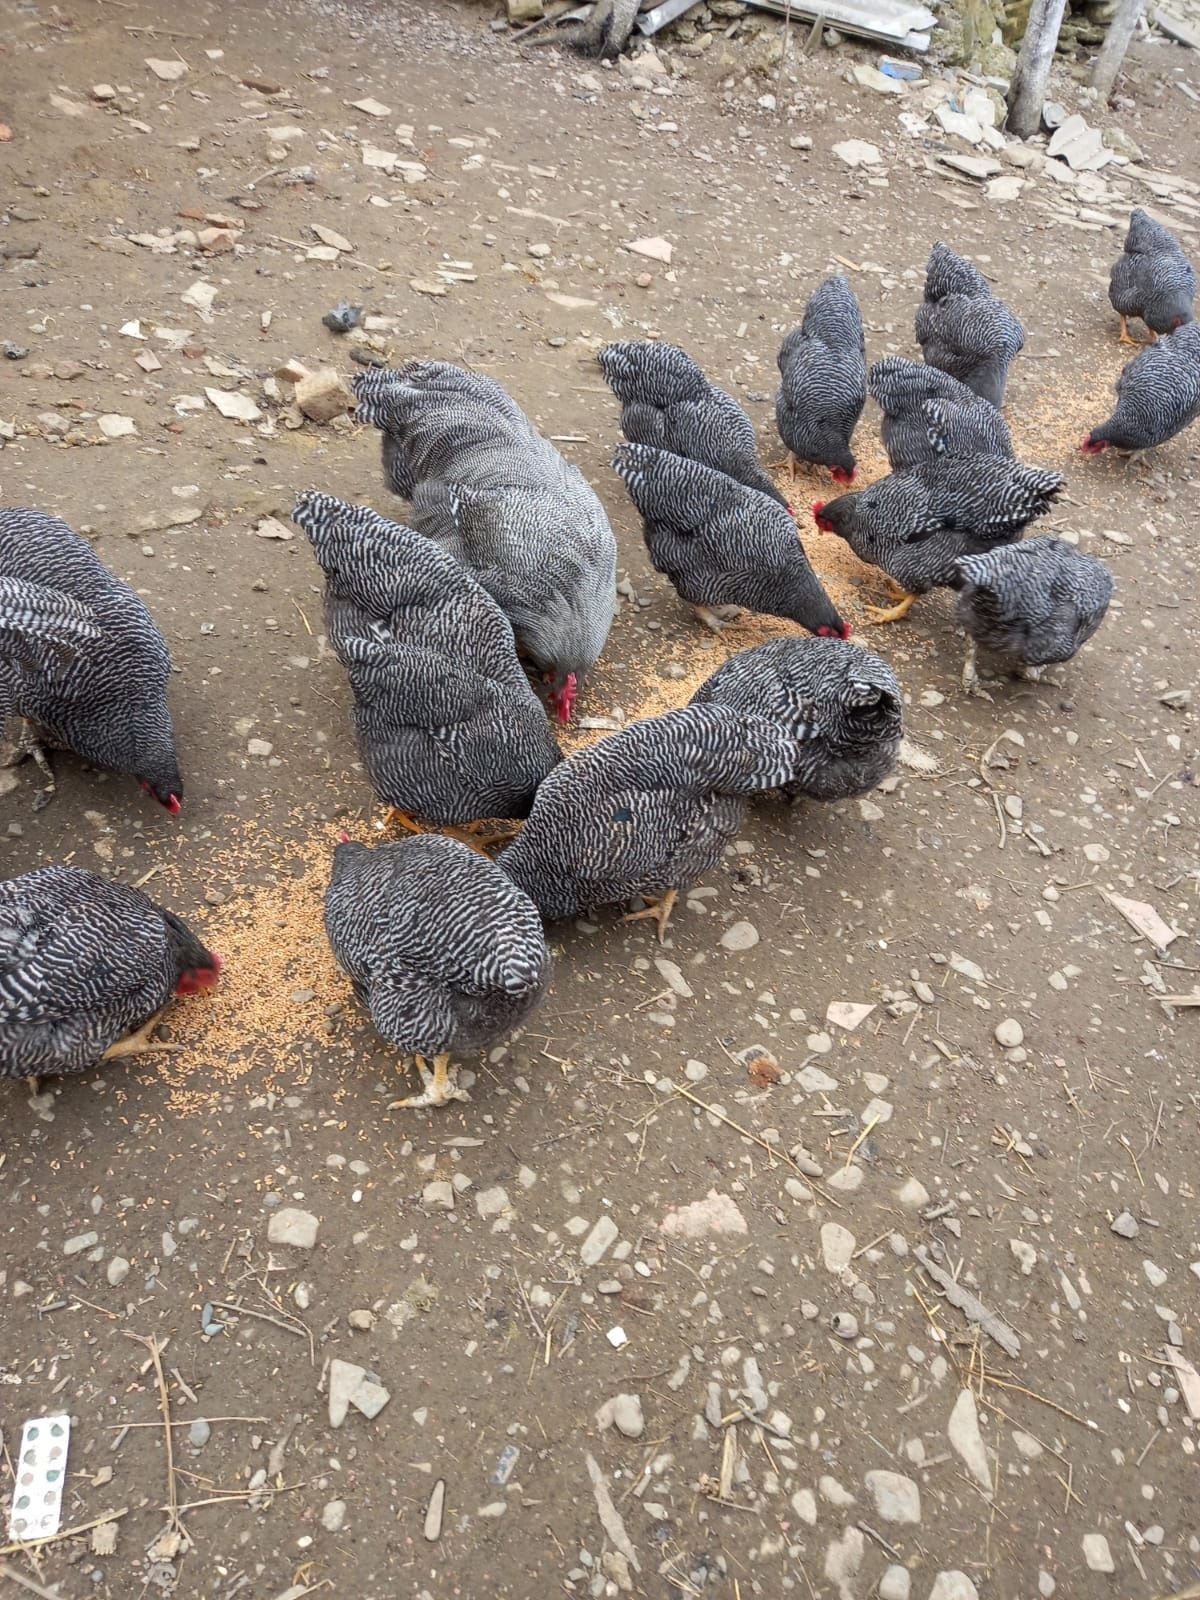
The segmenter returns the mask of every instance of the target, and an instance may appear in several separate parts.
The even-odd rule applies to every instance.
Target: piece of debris
[[[622,1393],[604,1402],[595,1412],[596,1425],[602,1431],[613,1425],[626,1437],[632,1439],[640,1438],[646,1430],[641,1400],[636,1394]]]
[[[950,1303],[963,1312],[968,1321],[978,1325],[1013,1358],[1019,1357],[1021,1346],[1019,1338],[997,1315],[989,1311],[978,1298],[959,1284],[941,1267],[931,1259],[923,1246],[916,1246],[914,1255],[924,1270],[943,1291]]]
[[[750,1081],[756,1088],[763,1089],[770,1088],[781,1081],[782,1074],[777,1058],[763,1046],[756,1045],[745,1048],[738,1053],[738,1059],[745,1067]]]
[[[25,1422],[14,1472],[15,1480],[8,1528],[10,1540],[33,1540],[53,1536],[60,1527],[71,1426],[70,1415],[56,1414],[32,1418]]]
[[[1178,1350],[1168,1345],[1163,1347],[1165,1356],[1175,1371],[1179,1387],[1189,1414],[1193,1420],[1200,1420],[1200,1375],[1192,1363]]]
[[[377,1416],[390,1399],[390,1394],[375,1376],[357,1364],[334,1358],[329,1363],[328,1384],[328,1401],[330,1425],[337,1429],[343,1425],[351,1405],[370,1420]]]
[[[847,1031],[853,1031],[876,1009],[874,1004],[841,1002],[830,1002],[826,1012],[826,1021]]]
[[[312,1249],[316,1243],[320,1220],[311,1213],[294,1207],[284,1207],[272,1213],[268,1225],[268,1241],[273,1244],[282,1244],[305,1250]]]
[[[252,422],[259,420],[262,416],[260,408],[247,396],[237,391],[229,391],[206,387],[204,392],[209,401],[222,416],[228,419]]]
[[[353,394],[336,371],[331,368],[322,368],[301,378],[295,385],[294,399],[301,412],[312,421],[325,423],[352,410],[355,403]]]
[[[358,326],[362,319],[363,307],[351,305],[343,299],[322,317],[322,324],[334,334],[344,334]]]
[[[641,1565],[635,1548],[630,1540],[624,1523],[614,1504],[603,1473],[592,1455],[588,1452],[585,1456],[586,1467],[593,1486],[599,1519],[606,1535],[614,1546],[625,1558],[636,1572],[641,1572]]]
[[[182,78],[188,71],[188,64],[181,59],[144,58],[146,64],[157,78],[167,82],[175,82]]]
[[[197,309],[202,320],[212,322],[211,308],[218,293],[217,287],[199,279],[189,287],[181,296],[183,302]]]
[[[319,223],[310,223],[310,227],[324,245],[328,246],[340,253],[353,253],[355,246],[340,233]]]
[[[1168,926],[1150,904],[1126,898],[1107,890],[1102,890],[1104,897],[1137,932],[1157,949],[1164,950],[1179,936],[1179,931]]]
[[[116,1550],[119,1525],[115,1520],[101,1522],[92,1528],[89,1542],[91,1554],[98,1556],[109,1556],[114,1554]]]
[[[990,1498],[992,1490],[992,1478],[990,1465],[979,1425],[977,1408],[973,1391],[964,1387],[959,1393],[947,1426],[948,1439],[977,1482]]]
[[[439,1539],[442,1528],[446,1488],[445,1479],[438,1479],[434,1485],[428,1503],[423,1526],[423,1535],[428,1542],[435,1542]]]
[[[705,1198],[679,1208],[670,1210],[659,1225],[662,1232],[671,1237],[690,1239],[742,1235],[749,1231],[745,1218],[731,1197],[711,1188]]]
[[[850,139],[831,146],[831,153],[852,169],[882,164],[882,155],[877,146],[861,139]]]
[[[271,540],[286,541],[292,540],[294,536],[293,531],[278,519],[272,516],[265,516],[254,525],[254,532],[258,537]]]
[[[673,248],[670,242],[660,236],[654,236],[638,239],[629,243],[624,248],[630,252],[667,265],[672,262]]]
[[[133,418],[121,414],[107,413],[100,415],[97,419],[97,426],[105,438],[112,439],[136,435],[138,431]]]
[[[353,108],[359,110],[368,115],[377,118],[387,117],[392,114],[391,109],[374,98],[368,97],[347,103]]]

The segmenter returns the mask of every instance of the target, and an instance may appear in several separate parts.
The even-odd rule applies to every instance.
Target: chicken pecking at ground
[[[774,639],[728,658],[694,693],[691,704],[718,704],[757,714],[796,736],[795,767],[781,788],[790,801],[802,796],[826,802],[867,794],[894,769],[902,734],[901,688],[891,668],[876,655],[842,641],[795,637]],[[800,730],[815,725],[815,735],[805,738]]]
[[[381,1037],[415,1059],[424,1086],[423,1093],[394,1103],[399,1106],[438,1106],[470,1096],[456,1085],[450,1056],[487,1050],[507,1037],[537,1005],[549,981],[551,961],[537,907],[490,859],[438,834],[383,843],[374,848],[345,840],[337,847],[325,903],[325,923],[330,945]]]
[[[1007,424],[995,407],[948,373],[924,363],[892,355],[874,364],[869,375],[870,393],[884,411],[880,434],[893,472],[903,472],[937,459],[991,455],[1013,457],[1012,443]]]
[[[626,920],[654,918],[661,943],[677,896],[713,868],[742,823],[748,796],[781,787],[797,771],[797,746],[817,730],[794,719],[787,728],[723,705],[691,705],[638,722],[572,755],[546,779],[520,836],[498,856],[498,863],[549,920],[573,917],[595,907],[643,898],[648,909],[631,913]]]
[[[309,539],[326,577],[325,609],[330,640],[351,681],[358,746],[371,783],[382,800],[412,827],[415,816],[438,825],[473,824],[483,819],[527,817],[539,783],[562,757],[546,715],[519,663],[511,626],[497,603],[442,546],[369,510],[311,491],[296,506],[292,517]]]
[[[598,360],[606,381],[622,405],[620,425],[628,441],[662,449],[704,464],[780,502],[786,508],[787,503],[757,459],[755,432],[750,419],[729,393],[711,384],[697,363],[678,346],[651,341],[612,342],[599,352]]]
[[[1135,453],[1166,443],[1200,416],[1200,324],[1189,322],[1142,351],[1125,366],[1115,382],[1117,404],[1111,416],[1087,435],[1081,447],[1085,454],[1096,455],[1111,447],[1124,452]]]
[[[810,565],[789,513],[776,501],[702,464],[644,445],[618,446],[613,462],[643,520],[643,534],[653,566],[668,576],[679,594],[715,632],[740,609],[786,618],[821,636],[848,638],[850,629],[836,611]]]
[[[172,814],[180,812],[183,791],[165,690],[172,663],[166,643],[140,598],[102,564],[90,546],[58,518],[26,508],[0,508],[0,576],[56,593],[62,613],[76,617],[69,651],[49,635],[28,632],[18,662],[0,670],[0,694],[28,725],[9,761],[32,755],[50,782],[37,803],[44,804],[54,792],[54,780],[41,742],[69,750],[97,767],[132,776]]]
[[[23,669],[37,671],[47,649],[65,656],[81,645],[99,639],[100,633],[88,607],[64,593],[16,578],[0,576],[0,729],[17,704],[17,676]]]
[[[1115,585],[1106,564],[1056,537],[1037,536],[986,553],[962,557],[957,564],[961,582],[955,615],[969,636],[962,685],[969,693],[980,692],[975,653],[978,645],[1007,658],[1036,680],[1042,666],[1070,660],[1103,623]]]
[[[977,554],[1018,539],[1029,522],[1044,514],[1064,487],[1064,479],[1055,472],[1025,466],[1003,457],[978,457],[971,460],[939,460],[908,472],[890,475],[864,490],[812,507],[818,527],[843,537],[860,560],[882,568],[897,593],[897,603],[889,608],[867,607],[874,623],[890,622],[905,616],[916,598],[937,586],[958,587],[957,561],[961,556]]]
[[[601,503],[581,473],[538,433],[515,401],[495,380],[442,361],[416,361],[400,369],[378,369],[355,379],[359,418],[381,429],[385,477],[395,493],[412,502],[412,526],[447,549],[495,599],[510,620],[519,647],[548,681],[558,719],[569,722],[577,691],[603,649],[615,611],[616,544]]]
[[[82,1072],[104,1061],[172,1047],[151,1041],[154,1026],[173,996],[191,994],[217,984],[221,959],[206,948],[186,924],[136,890],[73,867],[54,865],[0,883],[0,1079]]]
[[[825,279],[810,298],[800,327],[787,334],[777,357],[782,382],[775,402],[778,433],[789,454],[788,463],[793,475],[797,461],[828,467],[836,482],[849,484],[857,468],[850,441],[867,399],[865,345],[860,306],[845,274]]]
[[[1128,319],[1138,316],[1149,329],[1152,342],[1159,334],[1167,334],[1194,320],[1195,270],[1173,234],[1141,208],[1133,208],[1122,254],[1112,266],[1108,299],[1120,316],[1120,343],[1139,344],[1128,332]]]
[[[1003,406],[1009,368],[1024,344],[1024,329],[1005,303],[995,297],[979,270],[940,241],[934,245],[928,261],[923,303],[916,312],[915,333],[927,364],[949,373],[998,410]]]

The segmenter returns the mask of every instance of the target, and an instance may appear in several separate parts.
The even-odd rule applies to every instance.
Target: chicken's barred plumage
[[[966,458],[978,455],[1013,456],[1012,444],[1007,424],[996,408],[950,374],[929,365],[893,355],[878,362],[870,369],[870,393],[884,411],[880,434],[893,472],[902,472],[940,458]]]
[[[642,517],[646,545],[655,569],[667,575],[684,601],[701,608],[733,606],[793,620],[810,631],[843,636],[847,629],[812,570],[790,516],[777,502],[719,472],[666,451],[642,445],[622,445],[616,451],[613,464]]]
[[[782,787],[789,799],[802,795],[819,800],[838,800],[866,794],[893,770],[902,734],[901,688],[891,668],[877,656],[843,641],[792,637],[774,639],[728,658],[694,693],[691,704],[713,703],[758,714],[790,734],[815,723],[816,735],[797,743],[795,767]]]
[[[851,481],[856,467],[850,441],[867,399],[865,345],[860,307],[847,278],[839,274],[824,281],[809,299],[801,326],[788,334],[776,358],[782,379],[776,402],[776,420],[781,441],[797,460],[831,468],[842,481]]]
[[[43,671],[55,653],[64,656],[80,646],[100,638],[100,632],[89,607],[63,592],[17,578],[0,576],[0,728],[17,703],[17,676],[22,670]]]
[[[1134,452],[1164,444],[1200,417],[1200,324],[1189,322],[1142,351],[1124,367],[1116,382],[1117,405],[1109,418],[1090,432],[1082,447],[1086,453],[1096,454],[1111,446],[1121,451]]]
[[[998,457],[979,457],[972,460],[942,460],[879,480],[867,489],[813,508],[819,526],[842,536],[860,559],[882,569],[911,595],[923,594],[936,586],[958,587],[957,558],[1017,540],[1029,522],[1044,514],[1065,485],[1061,475]]]
[[[1024,344],[1024,329],[1008,307],[993,295],[987,281],[974,266],[940,242],[935,244],[928,261],[923,304],[916,310],[915,333],[927,363],[952,375],[999,410],[1003,404],[1009,368]]]
[[[441,825],[526,816],[539,783],[561,757],[544,711],[519,664],[511,626],[496,602],[442,546],[365,508],[309,491],[292,514],[309,539],[326,576],[326,616],[330,640],[350,678],[359,748],[372,784],[384,803]]]
[[[616,544],[601,503],[581,473],[541,436],[507,392],[495,381],[447,363],[426,361],[364,373],[355,380],[359,417],[382,430],[385,474],[393,491],[412,502],[412,525],[448,550],[485,587],[509,617],[521,649],[552,681],[560,718],[567,720],[577,687],[603,650],[615,610]]]
[[[957,564],[962,584],[956,604],[956,618],[973,639],[986,648],[1022,664],[1036,666],[1068,661],[1098,631],[1108,608],[1114,587],[1112,575],[1106,564],[1056,537],[1038,536],[985,553],[961,558]]]
[[[606,380],[621,404],[621,427],[628,441],[663,449],[713,468],[786,505],[786,501],[758,461],[754,426],[730,394],[710,383],[699,365],[678,346],[652,341],[613,342],[601,350],[598,359]]]
[[[97,1064],[111,1047],[154,1017],[177,992],[192,992],[215,981],[220,962],[181,920],[153,903],[138,890],[69,866],[49,866],[0,883],[0,1079],[81,1072]]]
[[[1154,333],[1165,334],[1193,320],[1196,279],[1194,268],[1173,234],[1140,207],[1132,211],[1123,251],[1111,269],[1109,295],[1111,304],[1122,317],[1140,317]]]
[[[425,1056],[485,1050],[511,1033],[540,1000],[550,977],[551,962],[537,908],[494,862],[465,845],[437,834],[385,842],[374,848],[348,841],[337,847],[325,903],[325,924],[331,946],[381,1036],[406,1053]]]
[[[105,567],[90,546],[58,518],[26,508],[0,508],[0,576],[58,592],[66,609],[81,607],[87,616],[88,630],[77,629],[66,653],[50,638],[40,646],[29,636],[20,667],[8,675],[10,709],[20,713],[56,743],[101,768],[133,776],[167,808],[178,812],[183,792],[166,692],[172,662],[166,643],[139,596]]]
[[[569,757],[542,785],[529,820],[516,840],[499,855],[499,864],[550,920],[574,916],[592,907],[657,896],[688,888],[711,870],[742,823],[747,797],[782,786],[797,769],[797,744],[814,732],[806,723],[779,728],[767,719],[719,705],[693,705],[633,724]]]

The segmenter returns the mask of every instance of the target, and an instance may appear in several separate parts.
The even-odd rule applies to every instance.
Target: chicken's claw
[[[622,921],[654,920],[658,930],[658,943],[665,943],[665,933],[679,895],[675,889],[669,889],[658,899],[648,903],[643,910],[628,913],[623,916]]]
[[[459,1088],[451,1073],[449,1055],[444,1053],[435,1057],[432,1072],[421,1055],[415,1056],[414,1061],[424,1086],[422,1093],[389,1103],[388,1109],[442,1107],[453,1101],[470,1101],[471,1097],[466,1090]]]
[[[917,597],[907,593],[891,607],[883,607],[868,605],[864,607],[871,623],[875,625],[881,625],[905,618]]]

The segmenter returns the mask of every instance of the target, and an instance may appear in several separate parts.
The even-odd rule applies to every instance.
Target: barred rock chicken
[[[15,578],[0,576],[0,730],[16,704],[18,675],[22,668],[37,670],[39,659],[45,660],[46,647],[64,657],[81,644],[99,639],[100,632],[88,608],[63,592]]]
[[[766,471],[758,464],[753,423],[731,395],[711,384],[691,357],[674,345],[649,341],[613,342],[600,351],[598,359],[606,380],[621,404],[621,428],[629,442],[656,447],[711,467],[785,505],[785,500]]]
[[[643,533],[653,566],[668,576],[683,600],[716,632],[740,609],[787,618],[824,637],[849,637],[850,628],[837,613],[811,567],[790,516],[778,503],[710,467],[645,445],[624,445],[617,448],[613,463],[643,519]]]
[[[572,917],[592,907],[643,898],[648,909],[630,913],[626,920],[654,918],[662,942],[679,890],[688,888],[713,867],[742,822],[747,797],[780,787],[797,771],[797,746],[816,731],[797,719],[781,728],[763,717],[715,704],[689,706],[638,722],[572,755],[545,780],[523,832],[500,855],[497,862],[550,920]]]
[[[949,374],[931,366],[892,355],[873,365],[869,375],[870,392],[884,413],[880,434],[893,472],[903,472],[936,459],[991,455],[1013,457],[1009,427],[995,407]]]
[[[1147,325],[1152,342],[1157,335],[1168,333],[1194,320],[1193,304],[1197,279],[1192,265],[1172,233],[1140,208],[1133,208],[1123,252],[1111,268],[1109,298],[1120,319],[1120,343],[1137,344],[1128,331],[1128,318],[1139,317]]]
[[[928,260],[923,304],[918,308],[915,321],[916,336],[928,364],[951,374],[998,410],[1003,404],[1009,368],[1024,344],[1024,329],[1008,307],[993,295],[985,278],[974,266],[941,242],[935,244]]]
[[[221,959],[206,948],[186,924],[136,890],[73,867],[54,865],[0,883],[0,1079],[82,1072],[102,1062],[172,1047],[153,1042],[151,1035],[163,1011],[174,995],[188,995],[217,984]]]
[[[133,776],[172,814],[180,812],[183,791],[165,690],[172,663],[165,641],[139,597],[102,564],[89,545],[59,519],[28,508],[0,508],[0,576],[57,592],[64,610],[85,612],[88,627],[76,626],[70,650],[65,653],[49,636],[40,645],[28,634],[18,667],[0,671],[12,709],[30,725],[15,755],[33,754],[50,781],[38,804],[54,793],[54,779],[37,738],[69,750],[98,767]]]
[[[483,1051],[507,1037],[536,1006],[548,984],[551,962],[537,908],[490,859],[440,835],[428,835],[380,844],[373,849],[345,840],[337,847],[325,904],[325,927],[338,964],[348,973],[379,1034],[416,1060],[425,1092],[394,1103],[400,1106],[437,1106],[471,1097],[455,1083],[450,1055]]]
[[[880,480],[863,491],[812,507],[818,526],[845,539],[860,560],[883,568],[897,593],[897,604],[890,608],[867,607],[874,623],[887,623],[905,616],[916,598],[936,586],[958,587],[957,560],[962,556],[980,553],[1017,539],[1030,521],[1044,514],[1065,485],[1059,473],[1024,466],[1002,457],[978,457],[971,460],[942,460]]]
[[[1191,321],[1136,355],[1123,369],[1116,382],[1117,404],[1111,416],[1088,434],[1081,447],[1086,454],[1099,454],[1109,447],[1132,453],[1162,445],[1200,417],[1200,324]]]
[[[789,453],[788,460],[793,477],[797,460],[829,467],[836,482],[849,484],[857,468],[850,441],[866,401],[865,343],[860,306],[845,274],[826,279],[809,298],[801,326],[787,335],[777,357],[782,382],[775,402],[778,433]]]
[[[901,688],[891,668],[876,655],[841,641],[794,637],[774,639],[728,658],[694,693],[691,704],[718,704],[761,715],[780,728],[793,732],[815,723],[816,733],[796,745],[795,767],[781,788],[790,801],[802,795],[827,802],[869,793],[893,770],[902,734]]]
[[[981,554],[962,557],[957,564],[962,585],[956,605],[956,616],[969,636],[962,683],[968,693],[978,692],[977,644],[1009,658],[1023,668],[1026,676],[1037,678],[1043,665],[1067,661],[1097,632],[1107,611],[1113,591],[1113,575],[1104,563],[1056,537],[1037,536]]]
[[[354,697],[354,718],[361,756],[375,791],[411,827],[414,815],[438,825],[472,824],[486,818],[524,818],[540,782],[561,757],[544,712],[518,662],[512,629],[497,603],[443,547],[368,510],[310,490],[297,505],[292,518],[306,534],[326,575],[326,617],[331,643],[348,673]]]
[[[429,361],[361,374],[355,381],[359,417],[382,430],[385,477],[394,492],[413,503],[412,525],[451,553],[497,601],[512,625],[520,649],[549,681],[559,721],[569,722],[578,688],[602,652],[615,611],[616,544],[601,503],[581,473],[541,436],[505,390],[493,380],[448,363]]]

